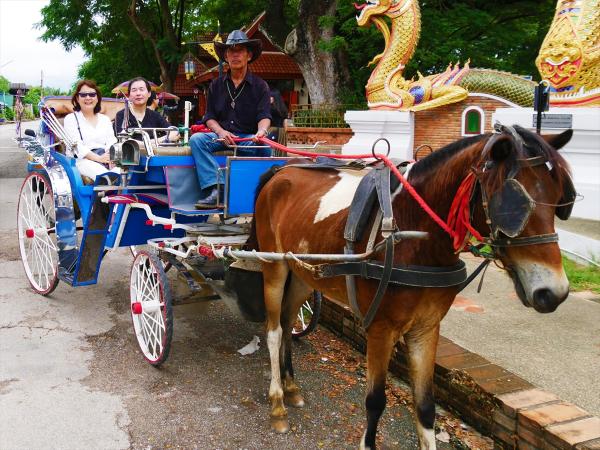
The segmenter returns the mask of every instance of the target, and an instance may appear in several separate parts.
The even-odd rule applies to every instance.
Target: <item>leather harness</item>
[[[354,254],[354,245],[362,239],[376,201],[378,208],[367,247],[368,251],[378,247],[385,247],[383,262],[372,260],[322,264],[312,267],[313,275],[318,278],[328,278],[338,276],[345,276],[350,307],[355,315],[362,319],[362,324],[365,330],[370,326],[377,312],[389,285],[438,288],[457,287],[459,292],[467,286],[497,256],[480,254],[486,258],[468,278],[465,263],[461,260],[456,265],[447,267],[421,266],[393,266],[394,248],[398,241],[393,234],[398,230],[393,217],[392,198],[400,192],[402,187],[394,176],[391,180],[391,171],[386,165],[376,166],[360,181],[351,204],[344,232],[345,243],[344,254]],[[491,227],[490,237],[485,240],[494,250],[514,246],[522,246],[558,242],[557,233],[523,237],[502,238],[493,228],[493,218],[489,216],[488,197],[481,181],[482,172],[476,174],[477,180],[472,199],[476,198],[476,191],[480,191],[487,224]],[[380,280],[376,293],[365,315],[361,314],[356,295],[356,276],[366,279]],[[315,164],[293,164],[279,168],[296,167],[307,169],[364,169],[367,165],[363,162],[342,163],[338,160],[319,157]],[[523,154],[523,140],[514,128],[497,124],[494,134],[485,145],[481,155],[485,158],[496,141],[503,134],[508,134],[516,145],[519,154]],[[544,155],[518,160],[516,166],[509,174],[509,179],[513,179],[522,167],[532,167],[544,164],[548,161]],[[380,225],[383,241],[373,245]],[[407,171],[405,163],[395,164],[399,169]],[[487,161],[483,169],[491,167],[491,161]],[[472,214],[474,204],[472,200],[470,209]]]

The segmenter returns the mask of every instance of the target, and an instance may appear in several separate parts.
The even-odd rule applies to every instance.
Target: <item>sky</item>
[[[46,43],[38,39],[43,30],[34,29],[34,24],[41,21],[41,9],[48,4],[50,0],[0,0],[0,74],[12,82],[20,82],[35,86],[40,86],[41,76],[43,70],[43,85],[69,91],[73,83],[77,78],[78,67],[84,62],[85,58],[82,49],[78,47],[69,52],[65,51],[58,41],[54,41]]]

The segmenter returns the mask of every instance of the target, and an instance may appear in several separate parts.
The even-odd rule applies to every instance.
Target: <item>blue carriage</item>
[[[29,155],[27,175],[20,191],[18,207],[18,230],[20,251],[26,275],[33,290],[42,295],[50,295],[61,280],[74,287],[96,284],[105,253],[123,247],[131,247],[134,258],[130,279],[131,312],[137,340],[144,357],[153,365],[159,365],[168,358],[173,326],[173,299],[166,271],[175,266],[192,293],[206,293],[206,282],[212,282],[209,299],[232,294],[240,302],[244,288],[228,286],[223,280],[226,274],[236,272],[208,254],[217,248],[237,249],[246,242],[254,207],[254,193],[261,174],[286,159],[281,157],[258,158],[238,157],[235,153],[216,156],[223,172],[225,198],[220,201],[221,207],[211,210],[196,210],[194,203],[200,196],[195,165],[189,147],[177,145],[159,146],[156,137],[157,129],[132,129],[119,137],[119,142],[111,148],[111,160],[120,170],[120,174],[110,173],[92,180],[81,176],[74,159],[66,156],[60,147],[74,145],[51,110],[42,107],[42,127],[38,133],[28,130],[23,141]],[[301,311],[296,334],[303,335],[312,330],[316,324],[321,297],[317,292]],[[262,309],[254,310],[242,301],[240,305],[247,318],[261,320]],[[143,142],[132,139],[134,132],[143,137]],[[253,267],[250,271],[260,271],[260,267]]]

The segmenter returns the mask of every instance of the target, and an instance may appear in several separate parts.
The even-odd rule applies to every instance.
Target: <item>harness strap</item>
[[[363,325],[366,331],[374,319],[374,318],[378,310],[384,295],[387,289],[393,269],[394,247],[394,236],[391,234],[386,237],[386,248],[383,269],[377,290],[375,295],[363,320]]]
[[[459,286],[459,292],[460,292],[466,288],[479,274],[482,270],[486,269],[489,264],[492,260],[486,258],[467,278],[467,279],[462,282]],[[482,277],[482,282],[483,280],[483,275]]]
[[[345,274],[346,287],[347,291],[347,295],[349,300],[349,304],[352,310],[353,314],[362,319],[362,315],[358,304],[356,292],[356,285],[354,276],[350,274]],[[344,249],[344,254],[354,254],[353,243],[347,240],[347,244]]]
[[[387,166],[380,169],[376,169],[376,175],[377,179],[376,184],[377,195],[379,202],[380,208],[383,213],[382,225],[381,228],[382,236],[387,239],[389,235],[395,231],[395,226],[392,207],[391,198],[390,176],[391,174],[390,170]]]
[[[400,285],[418,287],[442,288],[455,286],[464,287],[467,279],[467,271],[465,263],[461,260],[456,265],[448,267],[415,266],[393,267],[390,274],[389,283],[395,285]],[[359,262],[351,262],[332,264],[323,264],[315,266],[314,276],[318,278],[329,278],[348,274],[359,275],[365,279],[382,279],[385,267],[376,261],[363,261]]]
[[[502,247],[525,246],[530,245],[551,243],[558,242],[559,238],[557,233],[550,233],[552,234],[537,235],[528,237],[506,238],[489,240],[488,244],[493,247]]]
[[[377,312],[389,283],[393,267],[395,239],[393,234],[396,228],[393,216],[391,185],[390,181],[391,173],[390,169],[386,166],[381,168],[377,168],[364,178],[359,186],[353,202],[374,203],[374,196],[368,197],[359,195],[360,191],[370,184],[374,185],[379,205],[379,210],[376,216],[370,236],[368,245],[372,245],[372,240],[381,222],[381,233],[384,238],[386,247],[383,268],[376,293],[365,316],[362,316],[358,303],[356,292],[355,273],[340,274],[345,276],[347,294],[351,308],[354,314],[361,319],[365,330],[369,327]],[[357,208],[355,204],[349,212],[344,235],[347,243],[344,249],[345,254],[353,254],[353,243],[357,238],[357,224],[361,221],[365,223],[369,216],[364,212],[372,209]]]

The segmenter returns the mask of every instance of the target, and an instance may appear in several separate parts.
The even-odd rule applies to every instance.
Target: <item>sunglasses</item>
[[[97,96],[96,92],[92,92],[84,93],[86,92],[81,92],[77,95],[82,98],[88,97],[93,98],[94,98]]]

